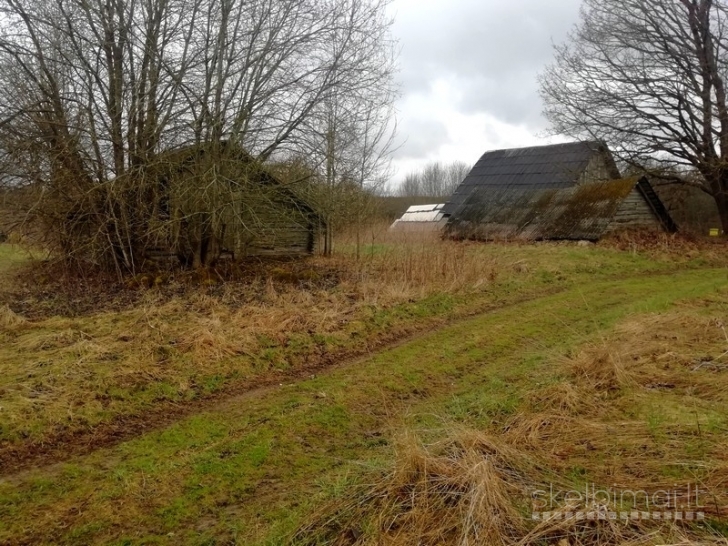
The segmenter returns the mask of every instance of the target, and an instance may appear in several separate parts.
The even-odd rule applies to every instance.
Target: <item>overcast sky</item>
[[[537,92],[537,75],[552,58],[552,43],[563,41],[578,18],[580,0],[393,0],[391,8],[395,20],[393,31],[401,49],[399,78],[403,94],[398,103],[399,138],[405,143],[396,152],[393,165],[395,182],[432,160],[461,160],[473,165],[486,150],[554,142],[542,136],[547,124],[541,114],[542,107]]]

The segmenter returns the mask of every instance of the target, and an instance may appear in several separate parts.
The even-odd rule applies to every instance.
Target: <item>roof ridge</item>
[[[592,145],[601,147],[606,145],[603,141],[595,140],[585,140],[583,141],[576,141],[537,145],[513,148],[514,147],[506,148],[500,148],[486,151],[483,155],[499,152],[508,152],[532,150],[552,148],[559,147]]]

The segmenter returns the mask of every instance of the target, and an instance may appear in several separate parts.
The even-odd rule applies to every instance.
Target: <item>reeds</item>
[[[437,292],[452,293],[470,289],[477,289],[496,280],[502,272],[503,266],[497,259],[482,250],[482,244],[444,240],[438,231],[403,232],[388,230],[386,225],[373,225],[366,228],[366,236],[360,237],[358,244],[355,237],[350,234],[341,237],[338,255],[341,262],[354,275],[363,291],[371,297],[377,294],[385,299],[400,294],[412,297],[421,297]]]

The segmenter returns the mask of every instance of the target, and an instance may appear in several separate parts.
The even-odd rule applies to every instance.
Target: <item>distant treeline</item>
[[[471,170],[471,166],[461,161],[455,161],[451,163],[432,162],[419,170],[408,174],[394,193],[401,197],[424,196],[434,197],[437,203],[450,196]]]

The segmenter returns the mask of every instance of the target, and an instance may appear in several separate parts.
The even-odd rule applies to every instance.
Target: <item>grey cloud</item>
[[[400,37],[402,49],[401,60],[404,94],[427,90],[433,79],[449,76],[457,81],[463,97],[458,109],[464,113],[487,112],[508,123],[519,123],[541,127],[540,106],[538,102],[536,79],[538,73],[552,58],[552,41],[561,42],[576,19],[580,0],[450,0],[436,3],[424,3],[422,11],[401,10],[394,30]]]
[[[435,120],[431,120],[424,118],[416,118],[404,119],[398,130],[400,134],[406,136],[407,140],[400,148],[395,151],[394,157],[398,159],[403,159],[412,158],[417,159],[425,157],[429,151],[437,148],[448,141],[448,135],[447,128],[440,122]]]
[[[535,77],[533,73],[526,70],[510,74],[499,79],[484,77],[472,77],[459,82],[458,86],[462,94],[462,99],[457,108],[464,113],[469,114],[480,112],[488,112],[503,121],[510,124],[524,124],[535,127],[540,127],[543,122],[541,115],[541,105],[539,101],[533,84],[529,84]]]

